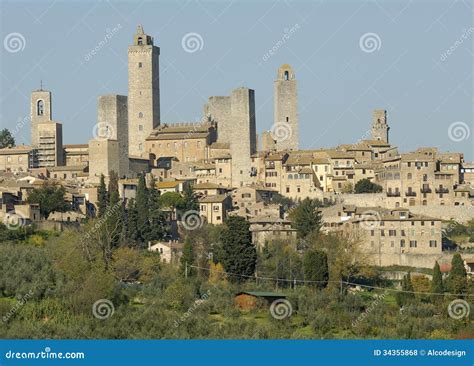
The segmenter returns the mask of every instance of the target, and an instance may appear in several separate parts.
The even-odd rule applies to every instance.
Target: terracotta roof
[[[182,182],[176,181],[164,181],[162,182],[156,182],[155,185],[157,189],[163,189],[172,188],[176,188]]]

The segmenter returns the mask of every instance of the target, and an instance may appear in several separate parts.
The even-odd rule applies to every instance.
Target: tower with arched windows
[[[32,92],[31,95],[30,109],[31,125],[31,145],[35,148],[38,144],[38,125],[39,123],[51,121],[52,115],[51,92],[41,89]]]
[[[145,150],[145,141],[154,128],[158,127],[160,123],[160,99],[159,76],[159,57],[160,51],[159,47],[154,46],[152,37],[144,33],[143,27],[139,24],[135,35],[133,45],[128,47],[128,116],[129,132],[129,154],[132,156],[147,157]]]
[[[297,106],[297,83],[293,69],[290,65],[284,63],[278,70],[277,78],[274,83],[274,125],[272,129],[273,136],[276,141],[276,147],[278,151],[290,149],[293,150],[298,150],[299,146],[299,132]]]

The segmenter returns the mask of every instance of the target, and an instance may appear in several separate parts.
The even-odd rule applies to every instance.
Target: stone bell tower
[[[133,44],[128,47],[128,112],[129,134],[129,155],[147,158],[145,150],[145,141],[154,128],[158,127],[160,123],[160,98],[159,75],[159,62],[160,48],[154,45],[152,37],[144,33],[143,27],[139,25],[135,34]]]
[[[284,63],[278,70],[277,78],[274,83],[274,125],[272,128],[272,133],[273,137],[276,141],[276,147],[278,151],[289,149],[294,150],[298,150],[299,146],[299,131],[297,107],[297,83],[293,69],[290,65]]]

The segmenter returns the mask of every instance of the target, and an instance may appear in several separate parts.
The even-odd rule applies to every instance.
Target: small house
[[[271,292],[249,291],[244,291],[236,294],[234,299],[235,305],[241,309],[245,310],[249,310],[257,308],[263,305],[265,306],[269,306],[276,300],[283,299],[287,298],[285,294]]]

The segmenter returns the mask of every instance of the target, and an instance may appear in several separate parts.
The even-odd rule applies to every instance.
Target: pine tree
[[[101,174],[100,178],[100,182],[98,190],[98,217],[103,217],[107,208],[107,191],[105,183],[105,178],[103,174]]]
[[[249,230],[250,224],[245,218],[237,216],[232,216],[226,219],[224,230],[223,228],[220,237],[221,246],[218,251],[219,255],[218,262],[221,262],[226,272],[237,274],[228,278],[234,282],[242,282],[246,280],[248,276],[254,276],[257,257],[256,249],[252,242],[251,234]]]
[[[457,294],[461,295],[466,293],[468,288],[467,275],[466,270],[464,266],[464,262],[460,254],[456,253],[453,257],[451,263],[451,269],[447,281],[447,285],[450,293]]]

